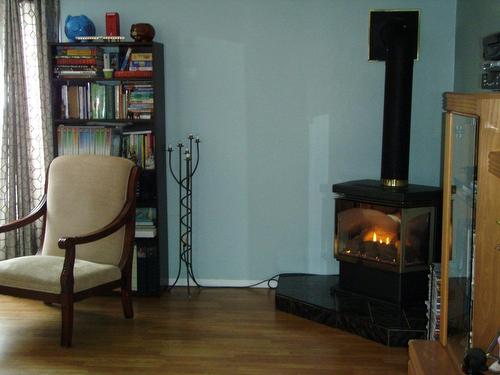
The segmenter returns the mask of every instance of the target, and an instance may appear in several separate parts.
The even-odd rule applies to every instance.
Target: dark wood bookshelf
[[[121,119],[116,120],[82,119],[55,119],[53,120],[57,125],[80,126],[100,126],[118,128],[125,132],[140,131],[144,131],[151,130],[155,123],[154,119],[149,120],[141,119],[143,120]]]
[[[156,209],[156,238],[136,238],[137,247],[147,244],[148,248],[154,247],[156,252],[155,257],[155,265],[148,264],[149,270],[153,269],[153,280],[147,275],[149,282],[157,284],[144,295],[160,294],[168,283],[168,254],[167,221],[166,176],[165,118],[164,63],[164,51],[162,43],[152,42],[148,43],[126,42],[96,42],[49,43],[50,59],[50,66],[53,128],[54,155],[58,155],[58,143],[57,130],[59,125],[74,127],[98,126],[121,129],[122,132],[132,132],[151,131],[154,135],[154,152],[155,170],[142,169],[139,184],[137,200],[137,207],[151,207]],[[61,91],[63,85],[72,86],[78,86],[100,82],[109,84],[115,82],[119,84],[135,83],[139,84],[150,83],[153,89],[153,111],[150,119],[137,119],[131,118],[109,119],[61,118],[62,96]],[[118,47],[118,55],[119,69],[128,49],[138,53],[152,53],[153,61],[153,70],[152,77],[144,78],[140,77],[112,78],[94,77],[90,78],[78,77],[58,77],[55,72],[57,51],[58,47]],[[151,294],[151,290],[158,291]]]
[[[156,45],[162,45],[161,43],[153,42],[145,42],[125,41],[121,42],[101,41],[77,41],[73,42],[63,42],[65,43],[53,42],[49,43],[50,46],[56,46],[61,45],[71,47],[80,47],[91,46],[106,47],[110,47],[117,46],[121,48],[126,48],[130,47],[135,48],[147,48],[152,49]]]
[[[70,118],[72,119],[55,118],[54,120],[55,122],[73,124],[79,124],[83,122],[108,124],[111,123],[127,125],[136,125],[143,124],[147,126],[154,124],[154,119],[78,119]]]

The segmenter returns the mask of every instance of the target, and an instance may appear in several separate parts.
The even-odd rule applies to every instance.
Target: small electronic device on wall
[[[494,33],[496,34],[489,35],[483,38],[483,57],[484,61],[482,64],[482,70],[481,89],[500,90],[500,33]]]

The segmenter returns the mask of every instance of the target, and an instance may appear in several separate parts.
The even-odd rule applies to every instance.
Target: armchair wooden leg
[[[73,320],[73,312],[74,314],[73,304],[74,304],[72,295],[68,294],[63,296],[61,305],[62,317],[61,340],[61,346],[66,347],[70,347],[72,342]]]
[[[124,315],[126,319],[132,319],[134,315],[130,288],[125,287],[124,288],[122,284],[121,292],[121,296],[122,304]]]

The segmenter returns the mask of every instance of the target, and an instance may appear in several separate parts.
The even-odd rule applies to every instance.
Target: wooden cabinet
[[[462,373],[459,367],[452,359],[449,352],[437,341],[411,340],[409,343],[409,355],[410,359],[408,363],[408,375],[436,375],[440,374],[445,375],[457,375]]]
[[[164,53],[162,43],[114,42],[78,42],[74,43],[50,43],[52,111],[55,155],[90,153],[121,156],[131,158],[142,168],[137,195],[137,207],[154,213],[154,228],[145,225],[136,233],[137,261],[137,287],[140,294],[159,294],[168,281],[165,138]]]
[[[443,219],[442,236],[440,341],[415,341],[410,343],[409,374],[460,373],[459,368],[466,350],[472,346],[486,350],[500,328],[500,93],[445,93],[444,98],[445,122],[443,163]],[[451,366],[451,372],[438,371],[439,366]]]
[[[500,93],[482,93],[474,94],[446,93],[444,107],[446,114],[445,145],[443,177],[444,204],[447,214],[443,218],[442,277],[443,281],[441,343],[447,346],[451,335],[448,316],[449,298],[451,287],[449,283],[449,265],[454,256],[453,252],[458,245],[451,242],[455,224],[450,221],[453,209],[452,196],[456,187],[451,179],[451,163],[454,153],[454,137],[460,136],[453,133],[454,116],[465,116],[477,119],[477,129],[475,147],[475,162],[473,166],[476,175],[475,188],[475,201],[473,215],[472,271],[473,279],[471,309],[471,346],[486,349],[500,327],[500,181],[500,172],[496,166],[496,156],[500,151]]]

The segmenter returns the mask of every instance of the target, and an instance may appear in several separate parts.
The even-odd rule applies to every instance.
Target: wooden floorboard
[[[77,303],[75,309],[73,348],[59,348],[60,312],[58,306],[47,306],[40,302],[4,296],[0,296],[0,374],[216,374],[368,374],[372,375],[407,374],[407,348],[389,348],[377,343],[279,311],[274,309],[274,291],[263,289],[207,289],[195,291],[189,299],[184,288],[177,288],[159,298],[134,298],[135,319],[124,320],[119,297],[96,297]]]

